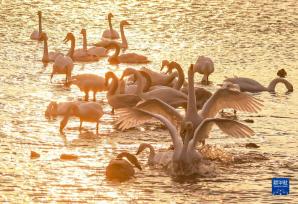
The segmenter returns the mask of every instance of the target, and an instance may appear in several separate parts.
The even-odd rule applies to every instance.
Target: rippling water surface
[[[198,55],[206,55],[214,60],[216,72],[210,77],[214,84],[207,88],[214,91],[217,83],[221,83],[225,76],[245,76],[253,78],[266,85],[274,78],[278,69],[285,68],[288,72],[288,78],[297,88],[298,62],[298,6],[295,0],[274,1],[238,0],[164,1],[137,1],[133,0],[109,1],[59,1],[55,0],[35,1],[10,1],[2,0],[0,11],[0,146],[0,202],[19,203],[35,202],[39,203],[56,202],[112,202],[116,203],[131,202],[166,202],[189,203],[206,202],[253,203],[290,202],[297,203],[298,194],[297,189],[298,168],[297,147],[298,100],[297,91],[287,95],[283,86],[278,86],[276,94],[262,93],[255,96],[263,100],[265,105],[259,114],[240,114],[240,119],[253,119],[254,123],[248,125],[257,133],[250,139],[232,139],[224,137],[218,130],[214,130],[208,143],[233,156],[247,156],[246,160],[223,165],[217,163],[219,172],[215,178],[199,178],[186,181],[176,181],[160,170],[147,167],[145,152],[140,158],[144,168],[143,172],[137,171],[136,178],[121,184],[108,182],[104,176],[104,170],[109,161],[123,150],[135,152],[139,143],[146,141],[158,148],[167,148],[170,144],[170,138],[167,131],[154,124],[146,125],[140,128],[123,132],[116,131],[113,126],[115,118],[107,113],[102,119],[99,136],[95,136],[95,125],[86,123],[87,132],[78,135],[78,120],[72,120],[69,124],[64,138],[58,133],[59,120],[47,121],[44,117],[44,111],[50,100],[60,101],[77,100],[83,96],[75,86],[68,89],[56,84],[49,84],[49,75],[52,65],[44,66],[41,60],[44,44],[29,40],[30,33],[37,28],[37,10],[43,11],[43,29],[47,32],[49,39],[49,50],[58,50],[66,53],[69,45],[61,43],[67,32],[73,31],[77,39],[77,45],[81,46],[80,28],[86,28],[89,43],[99,41],[103,29],[107,28],[106,14],[111,11],[116,17],[112,20],[116,29],[121,19],[127,19],[131,24],[126,30],[130,50],[147,55],[153,61],[147,67],[158,70],[163,59],[177,60],[186,70],[190,63],[194,63]],[[74,74],[89,72],[102,75],[109,70],[115,71],[118,75],[128,66],[123,64],[116,66],[107,64],[108,59],[104,58],[97,63],[87,64],[75,63]],[[289,177],[291,181],[291,191],[289,196],[279,197],[271,196],[271,177]],[[62,153],[71,153],[80,156],[78,161],[61,161],[59,158]],[[261,145],[259,149],[253,150],[243,147],[246,142],[253,142]],[[110,111],[103,93],[98,95],[106,112]],[[35,160],[30,160],[30,151],[37,151],[42,156]],[[259,160],[253,155],[266,156],[269,160]],[[63,79],[56,76],[55,81]],[[195,77],[199,82],[200,76]]]

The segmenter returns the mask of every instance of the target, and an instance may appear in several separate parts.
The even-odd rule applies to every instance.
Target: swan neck
[[[73,56],[75,48],[75,39],[74,36],[71,40],[71,47],[69,51],[69,55],[73,60]]]
[[[120,48],[117,44],[115,47],[115,52],[112,56],[112,58],[118,58],[118,57],[120,53]]]
[[[119,82],[118,84],[118,80],[117,76],[113,75],[112,77],[111,75],[112,81],[110,87],[108,91],[108,95],[110,96],[115,95],[115,94],[117,90],[118,86]]]
[[[48,61],[48,48],[47,39],[45,39],[44,42],[44,50],[43,57],[43,61]]]
[[[39,16],[39,34],[43,33],[42,32],[42,24],[41,20],[42,16],[40,14]]]
[[[122,45],[123,48],[127,48],[128,46],[127,40],[124,32],[124,27],[121,23],[120,26],[120,33],[121,37]]]
[[[141,75],[138,71],[134,70],[134,76],[136,79],[137,88],[136,93],[137,95],[141,95],[143,91],[143,81]]]
[[[293,85],[285,79],[283,78],[276,78],[272,80],[268,86],[267,90],[270,92],[275,92],[276,85],[279,83],[283,83],[286,87],[289,92],[292,92],[293,90]]]
[[[111,17],[108,17],[109,28],[110,30],[111,36],[112,34],[112,30],[113,30],[112,26]]]
[[[87,51],[87,36],[86,35],[88,34],[84,33],[83,34],[83,50],[86,51]]]
[[[192,69],[189,69],[188,72],[188,82],[189,80],[188,87],[188,95],[187,108],[187,112],[186,117],[190,117],[195,114],[197,114],[196,105],[196,101],[194,85],[194,73]]]
[[[178,63],[175,67],[178,73],[178,79],[177,83],[176,83],[174,88],[178,90],[180,90],[184,82],[185,78],[184,72],[183,71],[180,65]]]

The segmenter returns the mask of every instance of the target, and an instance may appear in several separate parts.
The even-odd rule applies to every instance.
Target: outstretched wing
[[[210,97],[204,105],[201,111],[201,115],[205,118],[209,118],[213,117],[221,110],[225,108],[231,108],[236,110],[239,111],[254,112],[255,113],[261,110],[262,104],[263,101],[258,99],[247,93],[241,92],[235,89],[224,88],[220,88]]]
[[[209,135],[209,134],[214,124],[216,124],[220,129],[222,131],[226,134],[233,137],[249,137],[251,136],[255,133],[252,129],[245,125],[237,121],[228,119],[216,118],[207,118],[197,127],[194,133],[194,135],[192,143],[194,146],[199,142],[200,143],[210,136]]]
[[[132,108],[127,108],[119,109],[119,113],[120,117],[116,123],[119,129],[123,130],[131,128],[149,121],[153,120],[154,118],[151,114],[147,114],[149,113],[161,115],[166,118],[173,124],[177,127],[178,127],[183,119],[183,117],[172,107],[162,101],[158,99],[151,99],[149,100],[143,101],[139,103],[136,107]]]

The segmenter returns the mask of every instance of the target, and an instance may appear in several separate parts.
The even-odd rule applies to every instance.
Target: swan
[[[134,94],[126,94],[116,93],[118,88],[119,83],[119,79],[118,78],[113,72],[110,71],[105,74],[105,86],[108,87],[107,98],[109,104],[112,108],[112,114],[114,113],[114,109],[116,109],[128,107],[132,107],[136,105],[141,99],[140,97]],[[110,84],[111,85],[108,85],[111,78],[112,80]]]
[[[64,41],[65,43],[69,41],[71,41],[71,47],[67,55],[75,61],[88,62],[98,61],[100,57],[96,56],[97,55],[90,54],[82,49],[75,50],[75,38],[74,36],[70,31],[65,38]]]
[[[122,79],[120,83],[120,93],[131,94],[136,94],[138,90],[138,85],[136,84],[121,83],[122,82],[124,82]],[[142,90],[143,92],[147,92],[151,86],[152,82],[150,77],[147,73],[143,71],[139,71],[139,72],[141,75],[146,81],[146,83],[141,87],[143,87]],[[136,81],[132,82],[135,83],[135,82]]]
[[[150,150],[148,160],[148,165],[153,166],[155,165],[168,166],[172,158],[173,152],[174,151],[168,151],[158,152],[156,153],[153,146],[151,144],[145,143],[141,143],[136,154],[137,155],[138,155],[144,151],[147,147]]]
[[[150,100],[144,101],[140,103],[135,107],[131,108],[122,108],[120,116],[118,122],[117,122],[120,129],[127,129],[144,123],[148,121],[152,120],[152,117],[144,113],[144,111],[149,111],[153,113],[161,114],[168,119],[174,124],[179,127],[182,121],[188,121],[192,123],[194,129],[200,125],[204,119],[209,118],[214,118],[221,109],[227,108],[231,108],[240,111],[252,112],[255,113],[259,111],[263,105],[261,100],[257,99],[250,95],[246,93],[227,87],[221,87],[208,99],[199,112],[196,111],[196,101],[194,85],[194,73],[193,65],[191,65],[188,71],[188,90],[189,92],[187,102],[187,110],[185,116],[183,117],[173,108],[167,104],[160,100]]]
[[[105,85],[105,78],[94,74],[78,74],[80,75],[73,76],[70,82],[69,81],[70,85],[76,85],[80,90],[81,91],[85,93],[85,101],[88,101],[89,97],[89,91],[93,91],[93,101],[96,101],[96,93],[99,92],[106,91],[107,89],[107,87]]]
[[[42,26],[41,17],[42,19],[42,12],[40,11],[38,11],[37,15],[38,13],[39,23],[39,30],[34,30],[32,33],[30,37],[30,39],[35,40],[41,40]]]
[[[81,33],[83,36],[83,53],[84,51],[86,55],[86,51],[88,55],[91,55],[99,57],[106,57],[107,55],[107,50],[103,47],[94,47],[96,46],[89,48],[87,48],[87,36],[86,29],[81,29]]]
[[[111,160],[106,168],[106,172],[105,173],[108,180],[126,181],[127,180],[134,176],[135,172],[133,165],[140,170],[142,170],[140,164],[135,156],[127,152],[123,152],[119,154],[118,154],[116,158],[116,159]],[[127,160],[126,160],[122,158],[127,158]]]
[[[262,85],[258,82],[254,80],[249,78],[239,77],[234,77],[232,78],[227,78],[223,81],[226,82],[230,82],[234,84],[238,84],[240,88],[241,91],[246,92],[251,92],[253,93],[266,91],[271,92],[275,92],[275,88],[278,83],[283,83],[286,87],[288,91],[289,92],[293,92],[293,86],[290,82],[283,78],[276,78],[271,81],[268,86],[269,87],[266,87]]]
[[[52,82],[52,79],[55,74],[65,74],[66,76],[66,84],[68,84],[68,83],[71,78],[71,76],[74,64],[73,65],[73,60],[69,56],[59,55],[55,60],[53,66],[52,72],[50,78],[50,82]]]
[[[105,48],[112,42],[113,42],[119,45],[119,47],[124,48],[122,49],[126,49],[128,48],[128,44],[124,31],[124,26],[129,25],[131,25],[126,20],[122,20],[120,23],[121,40],[123,42],[113,41],[115,40],[102,39],[100,42],[93,44],[97,47],[105,47]]]
[[[209,83],[209,82],[208,78],[210,74],[214,72],[214,65],[213,61],[209,58],[204,56],[199,56],[194,66],[194,71],[204,75],[201,81],[201,82],[206,84],[207,86]]]
[[[72,102],[74,101],[66,102],[62,102],[58,103],[55,101],[51,101],[48,105],[46,110],[45,113],[45,118],[52,119],[58,116],[64,116],[66,115],[69,108],[69,107],[73,105],[73,104],[78,105],[83,102],[79,101]]]
[[[119,56],[120,51],[120,47],[117,43],[113,42],[112,42],[106,47],[108,50],[112,49],[116,49],[115,53],[111,56],[108,59],[109,63],[111,64],[128,63],[140,64],[143,63],[147,63],[151,62],[146,58],[148,57],[141,55],[134,53],[128,53],[122,54]]]
[[[117,39],[119,38],[119,35],[117,31],[112,28],[112,24],[111,21],[112,17],[114,17],[112,13],[109,13],[108,16],[109,29],[106,29],[102,34],[102,38]]]
[[[63,133],[63,130],[67,124],[70,117],[70,116],[74,116],[79,118],[80,120],[80,124],[79,131],[81,131],[83,121],[90,122],[96,122],[96,133],[98,133],[99,123],[100,118],[103,116],[103,111],[101,105],[95,102],[84,102],[86,103],[74,104],[70,105],[67,110],[67,112],[64,116],[60,123],[60,133]]]
[[[54,62],[55,60],[58,56],[62,56],[64,54],[57,52],[48,52],[48,46],[47,42],[48,38],[46,33],[44,32],[42,32],[40,36],[40,40],[43,41],[44,41],[44,50],[42,60],[42,62],[46,63],[50,62]]]
[[[277,76],[278,76],[282,78],[285,78],[287,75],[287,71],[286,73],[285,69],[280,69],[279,71],[278,69]]]

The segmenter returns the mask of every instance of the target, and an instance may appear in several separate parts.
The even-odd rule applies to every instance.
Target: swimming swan
[[[113,42],[112,42],[106,47],[108,50],[112,49],[116,49],[115,53],[111,56],[108,59],[109,63],[112,64],[127,63],[140,64],[147,63],[151,62],[146,58],[148,57],[141,55],[134,53],[127,53],[119,55],[120,53],[120,47],[117,43]]]
[[[39,23],[39,30],[34,30],[32,33],[30,37],[30,39],[35,40],[41,40],[42,26],[41,17],[42,19],[42,12],[40,11],[38,11],[37,15],[38,13]]]
[[[106,168],[106,172],[105,173],[108,180],[112,180],[121,181],[119,182],[125,181],[131,178],[135,175],[135,171],[133,167],[133,165],[139,169],[139,170],[143,170],[142,169],[136,157],[133,155],[127,152],[123,152],[119,154],[118,154],[116,158],[116,159],[111,160]],[[127,158],[127,160],[126,160],[122,158]]]
[[[246,92],[253,92],[253,93],[266,91],[271,92],[275,92],[275,88],[278,83],[283,83],[286,87],[288,91],[289,92],[293,92],[293,85],[288,81],[284,78],[276,78],[271,81],[268,86],[269,87],[266,87],[262,85],[258,82],[254,80],[249,78],[239,77],[236,77],[232,78],[228,78],[223,81],[228,82],[226,81],[239,85],[241,91]]]
[[[112,28],[112,24],[111,20],[113,16],[114,17],[112,13],[109,13],[108,16],[109,29],[106,29],[102,34],[102,38],[117,39],[119,38],[119,35],[117,31]]]
[[[60,123],[60,133],[63,133],[63,130],[67,124],[70,117],[70,116],[74,116],[79,118],[80,120],[80,124],[79,131],[81,131],[82,125],[82,124],[84,121],[89,122],[96,122],[96,133],[98,133],[99,123],[100,118],[103,116],[103,111],[101,105],[95,102],[84,102],[86,103],[75,104],[71,104],[73,105],[69,106],[66,114],[63,119]]]

